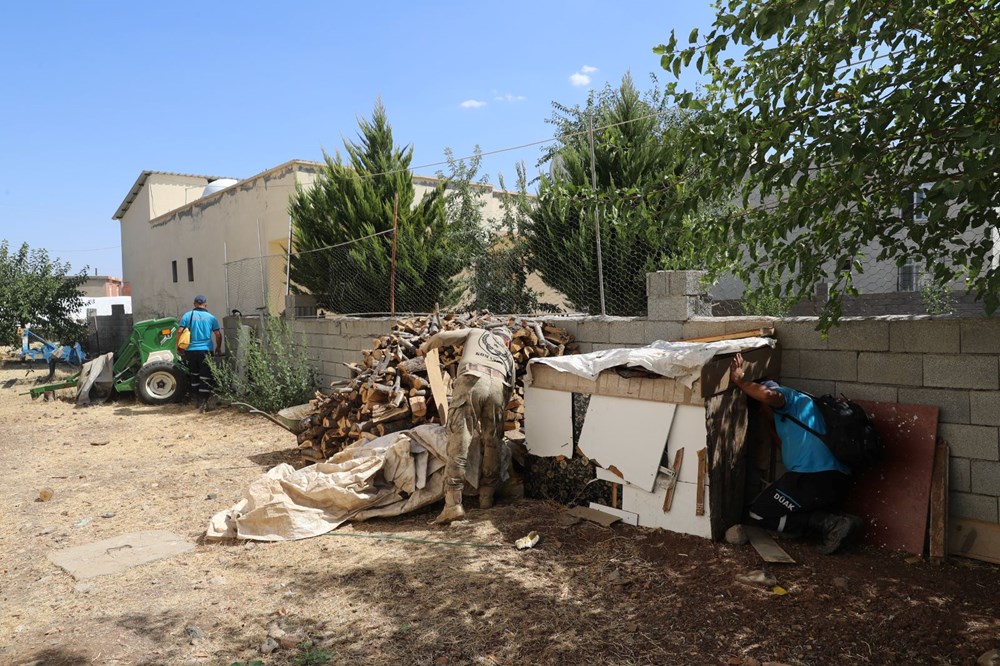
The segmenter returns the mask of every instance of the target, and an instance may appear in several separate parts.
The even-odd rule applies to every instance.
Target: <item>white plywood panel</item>
[[[553,457],[561,455],[571,459],[573,452],[572,411],[572,394],[567,392],[532,388],[525,388],[525,445],[530,454],[543,457]]]
[[[626,481],[648,491],[652,491],[677,404],[594,395],[590,400],[579,443],[580,451],[604,468],[614,467],[620,471]]]
[[[697,451],[707,447],[707,430],[705,408],[700,406],[686,405],[678,405],[672,423],[667,443],[668,454],[667,459],[672,466],[677,449],[685,448],[679,479],[681,482],[696,483],[697,479],[698,464]]]
[[[667,488],[667,479],[664,474],[657,478],[654,492],[646,492],[633,486],[623,486],[622,495],[622,510],[638,514],[638,526],[661,528],[680,533],[689,534],[711,539],[711,525],[709,513],[708,488],[706,487],[705,515],[699,517],[695,513],[697,485],[693,483],[677,482],[671,511],[664,513],[662,507]]]
[[[595,467],[595,477],[601,480],[621,484],[626,483],[622,477],[609,470],[599,467]]]
[[[610,514],[619,517],[623,523],[635,526],[638,524],[638,517],[635,513],[602,505],[597,503],[591,502],[589,505],[590,508]]]

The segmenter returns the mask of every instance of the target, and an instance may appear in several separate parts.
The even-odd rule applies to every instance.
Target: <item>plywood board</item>
[[[684,482],[697,483],[698,472],[697,461],[695,452],[706,447],[707,435],[706,415],[704,407],[688,405],[678,405],[671,426],[667,442],[667,448],[668,460],[674,460],[677,452],[681,449],[685,449],[685,464],[682,465],[679,480]]]
[[[524,419],[525,435],[525,445],[529,453],[536,456],[547,457],[564,456],[570,459],[573,455],[572,410],[572,393],[530,387],[525,389]]]
[[[1000,564],[1000,525],[972,519],[957,517],[951,517],[948,527],[948,553],[994,563]]]
[[[765,562],[780,563],[794,564],[795,560],[782,549],[767,532],[758,526],[744,525],[744,529],[748,537],[751,544]]]
[[[542,363],[531,363],[530,368],[530,381],[525,383],[533,387],[592,395],[599,395],[684,404],[702,405],[704,403],[698,381],[690,388],[675,380],[665,377],[623,378],[612,369],[601,372],[597,379],[593,381],[568,372],[561,371]]]
[[[616,522],[620,521],[622,517],[599,510],[587,507],[576,506],[568,510],[567,514],[607,527]]]
[[[171,557],[194,550],[194,544],[188,542],[181,536],[164,530],[156,530],[126,534],[96,542],[48,553],[48,559],[78,580],[83,580],[103,575],[115,574],[136,566]]]
[[[886,458],[883,462],[855,472],[856,481],[845,502],[846,511],[862,516],[865,522],[862,539],[867,543],[881,547],[922,555],[927,532],[931,480],[937,437],[938,408],[934,406],[858,401],[870,416],[886,447]]]
[[[678,481],[675,489],[673,503],[670,511],[665,513],[662,509],[669,483],[667,475],[661,474],[657,479],[653,492],[646,492],[634,486],[623,486],[622,495],[622,509],[637,514],[639,526],[665,529],[670,531],[698,536],[711,539],[711,521],[709,515],[697,516],[695,512],[697,489],[696,484]]]
[[[652,492],[676,408],[676,404],[601,396],[593,396],[590,401],[579,442],[581,452],[600,466],[606,468],[613,466],[621,472],[624,479],[646,491]]]
[[[635,513],[602,505],[597,503],[591,502],[588,506],[592,509],[606,513],[612,516],[616,516],[624,523],[635,526],[638,524],[638,517]]]

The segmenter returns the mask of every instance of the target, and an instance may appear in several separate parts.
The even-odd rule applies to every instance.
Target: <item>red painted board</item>
[[[923,555],[927,530],[930,492],[937,433],[938,406],[857,401],[873,419],[876,428],[885,443],[886,457],[882,463],[855,472],[856,481],[845,503],[846,510],[863,518],[865,522],[862,540],[866,543],[894,550],[901,550],[918,555]]]

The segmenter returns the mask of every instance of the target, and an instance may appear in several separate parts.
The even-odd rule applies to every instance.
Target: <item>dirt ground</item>
[[[903,555],[855,547],[840,555],[822,558],[806,541],[782,543],[799,564],[766,567],[786,593],[737,581],[738,575],[765,568],[753,550],[655,530],[570,522],[556,503],[531,500],[504,503],[445,529],[428,526],[438,507],[407,517],[346,526],[328,536],[287,543],[204,542],[203,535],[211,514],[235,504],[250,481],[279,461],[294,462],[294,437],[263,419],[224,409],[203,415],[186,406],[146,407],[129,398],[82,409],[65,400],[33,401],[24,393],[43,372],[26,375],[24,365],[10,363],[0,368],[0,467],[7,475],[0,487],[0,572],[0,664],[431,664],[745,664],[969,664],[1000,645],[1000,567],[955,558],[940,566],[906,560]],[[175,532],[196,546],[194,551],[111,575],[77,581],[46,559],[48,553],[131,532],[157,529]],[[511,544],[534,529],[542,536],[537,548],[518,552]],[[37,500],[44,487],[53,491],[49,501]]]

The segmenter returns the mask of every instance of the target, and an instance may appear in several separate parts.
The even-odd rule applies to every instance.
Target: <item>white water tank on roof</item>
[[[236,179],[228,178],[220,178],[210,182],[205,188],[201,196],[203,198],[240,182]]]

